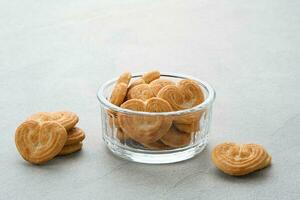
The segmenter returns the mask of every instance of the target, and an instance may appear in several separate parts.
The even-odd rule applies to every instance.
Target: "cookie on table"
[[[218,145],[213,149],[211,157],[213,162],[216,166],[220,170],[227,174],[235,176],[240,176],[245,175],[264,168],[270,165],[272,158],[262,146],[257,144],[239,144],[231,142],[223,143]]]
[[[76,152],[81,150],[81,149],[83,145],[81,142],[80,143],[72,144],[73,145],[68,145],[64,146],[60,152],[57,154],[60,156],[68,155]]]
[[[60,124],[54,121],[47,121],[43,122],[32,120],[28,120],[20,125],[17,129],[15,135],[15,142],[17,149],[23,158],[27,161],[34,164],[40,164],[48,161],[55,157],[63,148],[67,139],[67,133],[64,127]]]
[[[78,143],[84,140],[85,138],[85,134],[83,130],[77,127],[75,127],[71,129],[66,133],[68,133],[67,138],[65,145],[70,145]]]
[[[61,111],[57,112],[39,112],[34,114],[30,116],[27,120],[32,120],[40,122],[43,122],[54,121],[62,125],[66,130],[70,130],[72,128],[78,123],[79,119],[79,118],[75,113],[68,111]]]

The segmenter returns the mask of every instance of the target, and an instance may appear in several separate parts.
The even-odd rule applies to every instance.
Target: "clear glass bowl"
[[[158,164],[178,162],[191,158],[202,151],[206,147],[208,140],[208,136],[212,115],[212,107],[215,97],[215,91],[209,84],[205,82],[192,77],[174,74],[161,74],[161,78],[166,78],[175,82],[185,79],[191,79],[197,82],[204,92],[205,98],[204,102],[190,109],[170,112],[159,112],[161,113],[133,111],[116,106],[109,102],[110,95],[117,79],[110,80],[103,84],[99,90],[97,96],[101,106],[102,130],[102,136],[108,148],[115,154],[125,159],[137,162],[154,164]],[[139,138],[134,140],[123,131],[122,128],[130,131],[130,135],[135,134]],[[148,142],[153,138],[161,137],[160,133],[164,134],[162,138],[154,142]],[[142,75],[133,75],[132,80],[139,78]],[[169,129],[168,136],[164,133]]]

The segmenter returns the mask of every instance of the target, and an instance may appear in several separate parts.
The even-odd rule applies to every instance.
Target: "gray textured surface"
[[[0,85],[1,89],[0,104],[1,117],[0,156],[0,199],[193,199],[300,199],[300,145],[300,89],[299,85],[300,1],[294,0],[262,0],[244,1],[240,0],[224,1],[211,0],[191,1],[168,0],[162,1],[135,0],[127,1],[76,0],[70,1],[2,1],[0,3]],[[146,71],[153,68],[192,75],[209,82],[215,87],[217,94],[209,145],[203,153],[191,160],[175,164],[156,166],[131,163],[113,156],[105,147],[101,139],[100,112],[96,96],[97,89],[102,82],[126,70],[137,72]],[[43,166],[32,166],[23,161],[17,152],[14,143],[14,130],[28,115],[37,111],[48,111],[67,109],[77,112],[81,119],[79,126],[87,132],[87,138],[82,152],[75,155],[56,159]],[[217,171],[210,161],[209,156],[212,147],[218,143],[230,140],[240,142],[256,142],[264,145],[273,157],[272,167],[243,178],[230,177]]]

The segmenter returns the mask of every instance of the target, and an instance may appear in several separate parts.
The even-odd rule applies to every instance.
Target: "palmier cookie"
[[[147,84],[141,84],[132,88],[128,91],[127,98],[130,99],[139,99],[144,101],[153,97],[155,97],[155,95],[152,90],[150,86]]]
[[[179,116],[174,117],[174,123],[183,124],[190,124],[198,122],[198,124],[201,118],[205,112],[201,110],[202,111],[198,111],[182,115],[177,115]]]
[[[196,122],[193,122],[189,124],[183,124],[177,123],[173,123],[175,128],[178,130],[182,131],[186,133],[192,133],[196,132],[200,130],[200,122],[198,121],[194,121]]]
[[[191,80],[182,80],[176,85],[168,85],[162,88],[159,92],[157,96],[169,102],[172,107],[174,111],[192,108],[193,107],[197,105],[202,103],[204,100],[204,95],[200,87],[195,81]]]
[[[78,143],[84,140],[85,138],[85,134],[83,130],[77,127],[75,127],[71,129],[66,133],[68,133],[67,137],[67,141],[66,141],[65,145],[70,145]]]
[[[169,146],[177,148],[186,146],[190,144],[191,140],[191,134],[183,132],[181,132],[172,126],[169,130],[160,140],[165,144]]]
[[[147,144],[152,143],[158,140],[168,131],[172,123],[172,119],[169,117],[161,116],[157,116],[135,115],[131,114],[119,113],[118,116],[119,124],[125,134],[127,134],[129,137],[138,142]],[[153,97],[144,102],[138,99],[132,99],[127,101],[120,106],[123,108],[128,109],[136,111],[155,112],[167,112],[171,111],[171,107],[168,102],[162,99],[155,97]]]
[[[160,78],[160,72],[156,70],[155,71],[151,71],[144,74],[143,73],[142,79],[147,83],[149,83],[155,80],[156,79]]]
[[[16,146],[19,152],[24,159],[29,162],[36,164],[40,164],[50,160],[58,154],[62,149],[67,139],[67,133],[64,127],[58,123],[53,121],[42,122],[38,122],[33,120],[29,120],[21,124],[17,129],[15,135],[15,140]]]
[[[121,75],[117,81],[117,82],[111,94],[110,98],[110,102],[115,105],[119,106],[123,103],[125,98],[127,94],[127,90],[129,82],[131,78],[131,74],[127,73],[125,73]]]
[[[160,79],[153,80],[153,81],[149,83],[149,85],[151,88],[154,94],[154,95],[158,96],[157,95],[162,88],[168,85],[175,85],[175,82],[171,81],[172,80],[164,79],[160,78]]]
[[[129,86],[128,91],[132,88],[136,86],[141,84],[145,84],[146,82],[145,83],[144,79],[140,78],[138,79],[137,79],[131,82]]]
[[[123,83],[127,85],[128,85],[130,81],[132,76],[131,73],[127,72],[126,72],[122,74],[121,74],[118,79],[117,81],[117,85],[119,83]]]
[[[68,111],[61,111],[59,112],[42,112],[36,113],[29,117],[27,120],[34,120],[40,122],[54,121],[60,124],[67,130],[71,129],[72,128],[78,123],[79,119],[79,118],[75,113]]]
[[[61,156],[70,154],[78,151],[81,150],[83,144],[81,142],[79,143],[74,144],[70,145],[67,145],[63,147],[61,151],[60,151],[58,155]]]
[[[213,149],[211,157],[213,162],[216,166],[218,168],[225,173],[231,175],[238,176],[245,175],[260,169],[267,167],[271,162],[271,156],[267,152],[261,145],[255,144],[244,144],[228,143],[224,143],[218,145]]]

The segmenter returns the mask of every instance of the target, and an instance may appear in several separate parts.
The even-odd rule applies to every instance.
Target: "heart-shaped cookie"
[[[59,112],[39,112],[34,114],[27,119],[28,120],[32,120],[40,122],[54,121],[62,125],[66,130],[70,130],[72,128],[78,123],[79,119],[79,118],[75,113],[68,111],[61,111]]]
[[[224,172],[231,175],[239,176],[247,174],[266,167],[271,163],[271,156],[267,152],[261,145],[255,144],[246,144],[226,143],[217,145],[212,152],[212,160],[217,167]]]
[[[168,85],[162,88],[157,95],[157,97],[161,98],[169,102],[172,107],[174,111],[188,109],[200,104],[204,101],[205,96],[200,87],[195,81],[191,80],[182,80],[176,85]]]
[[[17,129],[15,135],[15,140],[16,146],[19,152],[23,158],[29,162],[36,164],[40,164],[45,162],[51,159],[57,155],[62,149],[67,139],[67,133],[64,127],[58,123],[53,121],[43,122],[38,122],[33,120],[29,120],[21,124]]]
[[[172,123],[172,119],[168,116],[156,116],[136,115],[132,114],[118,113],[118,118],[119,124],[122,129],[124,133],[137,142],[149,144],[154,142],[160,139],[170,128]],[[149,99],[145,102],[139,99],[132,99],[127,101],[120,106],[123,108],[128,109],[136,111],[155,112],[170,112],[172,109],[169,103],[165,100],[158,98],[154,97]]]

